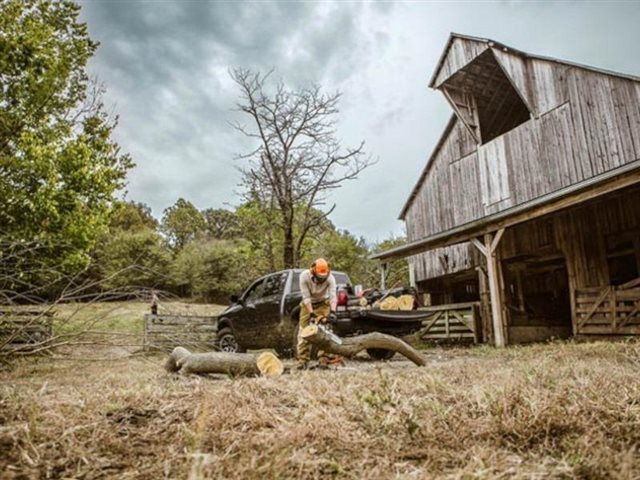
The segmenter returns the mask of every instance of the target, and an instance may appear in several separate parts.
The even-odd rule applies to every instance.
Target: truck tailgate
[[[395,322],[421,322],[430,318],[434,315],[434,312],[430,311],[410,310],[412,311],[382,310],[358,309],[360,310],[350,310],[351,317],[355,319],[356,318],[370,319]]]

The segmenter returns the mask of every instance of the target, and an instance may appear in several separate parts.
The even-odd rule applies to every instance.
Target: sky
[[[539,1],[455,2],[242,1],[166,0],[82,0],[81,19],[87,23],[91,38],[101,43],[88,69],[106,86],[105,103],[120,118],[114,137],[124,152],[129,152],[137,165],[130,175],[125,198],[148,204],[157,218],[181,196],[200,208],[233,208],[241,202],[239,167],[246,165],[236,157],[251,150],[251,144],[229,125],[236,120],[249,124],[234,108],[240,92],[229,76],[230,69],[241,67],[263,72],[275,69],[274,77],[294,89],[316,84],[328,92],[342,91],[337,136],[345,146],[356,146],[362,141],[375,164],[331,194],[327,203],[336,206],[330,217],[335,226],[375,243],[404,233],[398,215],[452,113],[442,94],[426,87],[451,32],[493,39],[517,49],[640,76],[640,2]]]

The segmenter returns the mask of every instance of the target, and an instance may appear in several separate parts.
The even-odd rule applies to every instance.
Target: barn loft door
[[[490,214],[507,207],[511,196],[509,182],[509,173],[507,164],[505,144],[504,140],[500,138],[478,148],[478,156],[480,180],[480,186],[481,198],[486,214]]]
[[[471,133],[478,143],[486,143],[530,119],[531,115],[528,108],[498,62],[492,50],[486,50],[467,65],[459,70],[443,83],[439,88],[445,96],[457,115]]]
[[[467,91],[452,87],[448,88],[444,87],[442,91],[458,116],[469,131],[476,142],[481,143],[481,139],[480,135],[477,106],[473,95]]]

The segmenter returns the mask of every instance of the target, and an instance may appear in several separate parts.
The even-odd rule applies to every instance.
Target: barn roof
[[[435,82],[441,70],[455,40],[459,39],[486,45],[487,48],[495,48],[500,50],[518,55],[524,58],[528,58],[537,59],[589,70],[599,73],[629,79],[635,81],[640,82],[640,77],[584,64],[573,62],[552,57],[528,53],[514,48],[497,41],[491,39],[460,34],[452,32],[449,37],[431,78],[428,86],[431,88],[436,88]]]

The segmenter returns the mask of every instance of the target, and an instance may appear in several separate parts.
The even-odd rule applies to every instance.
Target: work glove
[[[330,312],[330,313],[327,318],[327,319],[330,324],[335,324],[339,321],[335,312]]]

